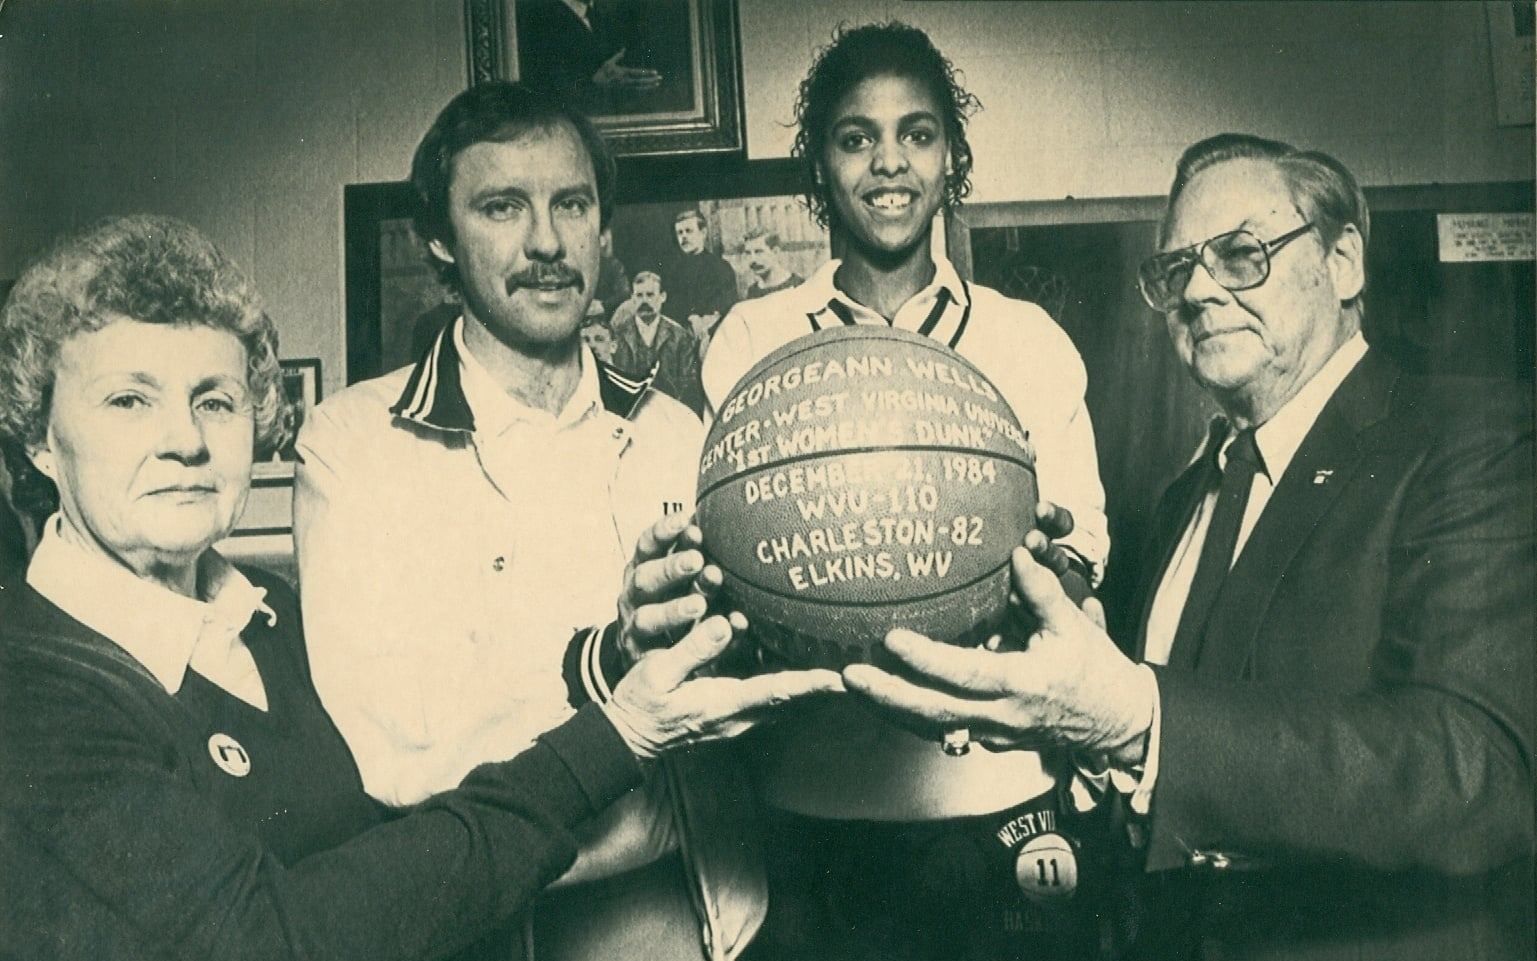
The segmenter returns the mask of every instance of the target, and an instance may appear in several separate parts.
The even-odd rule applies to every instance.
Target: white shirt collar
[[[1317,420],[1324,407],[1337,391],[1340,385],[1365,355],[1367,346],[1364,336],[1358,331],[1338,348],[1312,378],[1267,421],[1255,429],[1255,441],[1260,451],[1266,473],[1272,484],[1278,483],[1302,442]]]
[[[185,597],[142,578],[79,539],[79,535],[64,527],[62,516],[56,513],[45,523],[38,546],[27,571],[27,582],[34,590],[82,624],[115,643],[147,669],[170,695],[178,693],[197,644],[210,626],[223,636],[238,635],[259,612],[274,626],[277,615],[264,603],[266,591],[255,586],[216,552],[209,549],[201,560],[200,580],[207,586],[207,601]]]
[[[852,299],[835,285],[835,277],[842,260],[829,259],[806,282],[796,289],[802,292],[807,310],[815,310],[826,306],[829,301],[836,299],[850,307],[862,322],[886,322],[878,313]],[[964,305],[968,303],[969,292],[952,263],[946,257],[934,257],[935,273],[931,282],[907,301],[898,312],[905,312],[910,305],[932,301],[943,290],[948,291],[953,301]]]
[[[524,403],[508,393],[472,353],[465,342],[463,333],[465,321],[462,316],[455,324],[452,334],[460,360],[461,387],[467,404],[473,413],[478,433],[496,437],[515,423],[545,424],[557,428],[562,428],[578,422],[595,409],[601,408],[601,398],[595,361],[585,346],[580,348],[580,371],[578,383],[559,414],[552,414]]]

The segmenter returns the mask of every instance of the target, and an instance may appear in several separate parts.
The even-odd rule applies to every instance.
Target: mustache
[[[585,281],[581,272],[563,263],[533,265],[508,277],[505,283],[505,288],[508,295],[512,294],[519,288],[551,288],[565,286],[573,286],[579,293],[585,290]]]

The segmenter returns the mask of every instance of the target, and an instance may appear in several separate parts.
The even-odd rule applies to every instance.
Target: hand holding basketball
[[[752,621],[756,641],[791,665],[839,667],[869,659],[894,626],[917,630],[946,643],[977,644],[1001,626],[1007,605],[1009,555],[1035,523],[1034,451],[1024,427],[997,390],[975,366],[928,336],[881,327],[856,326],[824,330],[785,345],[758,364],[734,387],[712,424],[699,469],[698,515],[708,553],[724,574],[724,592]]]
[[[642,533],[626,571],[618,605],[619,647],[632,662],[651,648],[668,645],[705,616],[708,604],[707,596],[721,585],[720,568],[707,564],[699,548],[701,535],[691,516],[682,512],[664,516]]]
[[[729,618],[715,615],[700,622],[674,647],[647,652],[617,686],[612,700],[602,706],[606,715],[638,759],[649,760],[670,749],[738,736],[770,716],[776,708],[802,697],[843,691],[840,675],[830,670],[786,671],[746,679],[696,676],[730,646],[734,633],[746,628],[746,618],[736,613]]]
[[[1012,556],[1013,583],[1028,611],[1040,624],[1023,651],[1002,652],[946,646],[909,631],[892,631],[884,646],[913,673],[913,681],[867,665],[852,665],[843,672],[847,688],[918,727],[935,731],[967,727],[973,740],[995,750],[1064,747],[1090,752],[1103,751],[1127,767],[1140,760],[1158,692],[1151,672],[1127,658],[1097,624],[1065,594],[1054,573],[1021,547]]]
[[[1072,533],[1074,525],[1071,511],[1043,499],[1036,506],[1036,528],[1026,534],[1023,545],[1038,562],[1056,575],[1069,598],[1082,609],[1101,630],[1107,630],[1107,616],[1102,604],[1093,593],[1093,588],[1081,563],[1074,563],[1073,555],[1056,542]],[[989,650],[1022,648],[1027,637],[1037,627],[1017,591],[1010,590],[1011,616],[1005,627],[1006,636],[989,639]]]

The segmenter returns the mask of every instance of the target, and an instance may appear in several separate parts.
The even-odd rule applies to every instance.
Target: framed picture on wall
[[[282,575],[296,583],[297,576],[293,556],[293,526],[292,503],[296,458],[294,442],[308,414],[321,400],[321,361],[315,358],[280,359],[286,440],[279,448],[253,465],[251,488],[246,505],[234,531],[217,545],[221,554],[234,561],[255,564]]]
[[[703,405],[697,364],[718,321],[734,303],[801,282],[831,257],[828,234],[813,221],[801,198],[800,165],[788,160],[746,162],[734,156],[699,158],[626,158],[620,162],[618,204],[602,240],[603,254],[582,336],[600,359],[633,373],[658,368],[657,386],[698,411]],[[439,284],[410,226],[410,187],[392,183],[349,185],[344,192],[346,246],[347,380],[350,384],[414,362],[461,310],[451,294]],[[669,319],[669,337],[645,340],[636,334],[638,318],[650,329]]]
[[[425,351],[439,326],[458,316],[460,309],[454,297],[438,280],[430,266],[426,250],[417,240],[411,224],[411,188],[404,182],[349,185],[344,187],[344,257],[346,325],[345,342],[345,379],[349,385],[413,363]]]
[[[470,84],[508,78],[573,97],[623,155],[713,151],[737,151],[743,148],[740,42],[736,0],[465,0]]]
[[[308,412],[321,400],[321,361],[315,358],[280,360],[284,409],[282,415],[285,426],[286,440],[280,447],[254,465],[253,479],[292,478],[296,459],[294,444]]]

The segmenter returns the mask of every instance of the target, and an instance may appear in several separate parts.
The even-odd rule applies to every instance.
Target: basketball
[[[849,326],[814,332],[771,353],[735,385],[710,428],[700,462],[696,515],[707,555],[724,572],[725,601],[749,617],[757,641],[792,667],[838,667],[868,660],[888,630],[901,626],[948,643],[975,644],[997,630],[1007,608],[1010,554],[1033,526],[1037,494],[1033,448],[1017,417],[993,385],[970,363],[934,339],[914,333],[872,326]]]

